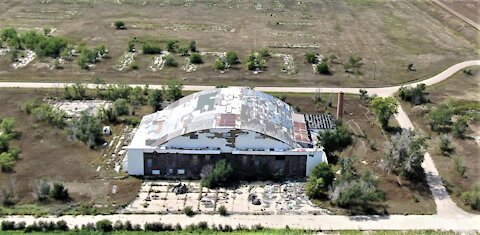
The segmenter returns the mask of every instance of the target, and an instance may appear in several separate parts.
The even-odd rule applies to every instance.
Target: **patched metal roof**
[[[145,130],[147,134],[146,144],[154,147],[162,144],[174,138],[185,134],[207,129],[224,128],[241,129],[253,131],[264,134],[281,141],[293,147],[299,147],[301,143],[311,144],[308,134],[304,116],[300,114],[295,113],[289,105],[282,101],[270,95],[247,88],[236,88],[220,88],[198,92],[185,97],[173,103],[161,111],[148,115],[143,118],[139,128]]]

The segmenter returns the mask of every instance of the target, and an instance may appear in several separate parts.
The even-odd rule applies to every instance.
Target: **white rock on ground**
[[[20,68],[26,67],[29,63],[35,59],[36,55],[36,53],[30,50],[26,50],[26,56],[21,58],[16,62],[12,64],[13,68],[17,69]]]

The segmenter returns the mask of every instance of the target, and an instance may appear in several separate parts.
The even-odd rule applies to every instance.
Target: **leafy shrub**
[[[161,52],[161,47],[160,47],[149,42],[145,42],[142,44],[142,48],[143,54],[160,54]]]
[[[319,141],[319,146],[323,146],[325,148],[326,152],[330,154],[336,151],[340,151],[351,144],[352,144],[353,140],[352,135],[346,126],[339,122],[336,126],[336,130],[327,130],[320,133],[318,137]]]
[[[425,84],[419,84],[415,87],[410,88],[406,87],[401,87],[399,90],[399,97],[403,100],[407,101],[415,105],[418,105],[426,102],[429,100],[425,97],[429,94],[425,91],[427,89],[426,88]]]
[[[205,221],[201,221],[197,224],[197,228],[200,230],[206,230],[210,227],[208,227],[208,223]]]
[[[130,221],[128,220],[123,223],[123,229],[121,230],[128,231],[133,231],[133,227]]]
[[[453,135],[457,138],[464,138],[465,136],[465,134],[468,128],[468,124],[465,118],[459,118],[454,124],[453,122],[452,131]]]
[[[68,231],[69,229],[68,225],[67,225],[66,221],[62,220],[58,221],[57,221],[55,226],[55,230],[60,231]]]
[[[471,208],[475,210],[480,210],[480,182],[477,182],[474,187],[472,191],[465,192],[462,194],[462,198],[463,198],[466,204],[470,205]]]
[[[316,69],[319,74],[323,74],[326,75],[330,74],[330,70],[327,62],[322,61],[322,62],[319,63],[316,67]]]
[[[389,150],[387,154],[384,159],[384,169],[389,172],[391,172],[405,176],[411,179],[417,179],[422,178],[423,173],[423,169],[421,165],[424,158],[424,154],[426,150],[425,138],[419,136],[416,132],[404,129],[401,133],[396,134],[391,137],[390,146]]]
[[[123,21],[119,20],[118,20],[114,22],[114,25],[116,29],[125,29],[125,23]]]
[[[197,50],[196,42],[195,41],[191,41],[189,45],[190,51],[194,52],[198,51]]]
[[[201,181],[201,185],[208,188],[214,188],[218,187],[225,186],[230,182],[233,172],[233,169],[231,165],[224,158],[216,163],[211,173],[209,174]]]
[[[263,48],[258,51],[259,56],[263,57],[261,58],[266,58],[271,56],[271,55],[268,49],[267,48]]]
[[[185,47],[181,47],[178,49],[178,53],[182,56],[188,56],[189,54],[189,49]]]
[[[192,53],[190,56],[190,62],[193,64],[199,64],[203,63],[203,61],[202,56],[198,53]]]
[[[166,231],[174,231],[174,227],[170,224],[164,224],[160,222],[154,222],[150,223],[145,223],[144,226],[144,230],[147,231],[159,232]]]
[[[47,181],[42,179],[37,179],[39,180],[35,180],[33,184],[33,192],[37,200],[42,201],[48,199],[50,191],[50,185]]]
[[[109,232],[113,231],[113,229],[112,222],[108,220],[104,219],[105,220],[100,220],[96,222],[96,229],[99,231],[105,232]]]
[[[50,196],[55,199],[58,200],[65,200],[69,198],[68,190],[63,184],[59,182],[54,182],[50,192]]]
[[[453,147],[451,145],[451,141],[449,136],[445,134],[439,137],[439,148],[442,154],[448,155],[449,154],[453,151]]]
[[[15,222],[11,221],[2,221],[0,225],[0,227],[2,231],[15,230]]]
[[[227,63],[231,65],[237,64],[241,63],[240,62],[236,52],[234,51],[228,51],[226,54],[226,59]]]
[[[226,61],[221,60],[223,59],[217,58],[215,61],[214,65],[214,69],[217,70],[221,70],[221,71],[225,70],[227,66],[225,62]]]
[[[370,105],[372,107],[373,111],[377,117],[377,119],[381,125],[384,129],[388,127],[388,123],[390,118],[395,114],[398,113],[398,104],[394,97],[376,97],[371,100]]]
[[[333,171],[330,166],[326,163],[320,163],[312,169],[311,173],[306,184],[306,194],[311,198],[323,198],[327,196],[327,192],[329,188],[333,182],[334,176]]]
[[[305,61],[308,63],[313,64],[317,63],[317,59],[315,54],[312,52],[306,52],[304,58],[305,56]]]
[[[172,52],[172,53],[176,52],[177,46],[176,42],[171,40],[167,42],[167,51]]]
[[[168,56],[165,56],[164,61],[165,59],[165,65],[169,67],[177,67],[178,65],[178,64],[174,57],[170,55],[166,55]]]
[[[337,183],[333,191],[331,192],[330,196],[333,202],[341,207],[361,206],[364,209],[368,207],[372,202],[379,201],[384,199],[384,193],[377,189],[378,181],[369,170],[362,175],[361,179],[349,180],[342,180]]]
[[[453,158],[454,162],[455,168],[459,174],[463,177],[465,177],[466,171],[466,167],[463,161],[460,157],[457,156]]]
[[[249,56],[246,63],[248,71],[249,70],[264,70],[266,67],[266,62],[264,58],[260,54],[260,52],[257,56],[253,51]]]
[[[431,129],[432,130],[437,132],[441,131],[445,131],[452,123],[451,119],[453,114],[453,112],[445,105],[440,105],[440,106],[429,111],[427,114],[428,123]]]
[[[223,216],[227,216],[228,214],[227,208],[223,205],[221,205],[217,210],[220,215]]]
[[[183,210],[184,214],[190,217],[195,215],[195,213],[192,208],[191,206],[185,206]]]

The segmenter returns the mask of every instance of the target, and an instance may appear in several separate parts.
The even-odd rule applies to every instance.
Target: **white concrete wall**
[[[322,162],[327,162],[326,156],[323,150],[316,151],[313,155],[307,156],[306,171],[306,175],[307,177],[310,176],[311,170],[317,165]]]
[[[280,141],[274,139],[268,138],[256,138],[260,136],[259,134],[255,132],[249,131],[248,134],[239,135],[236,139],[235,145],[236,149],[255,149],[259,150],[270,149],[278,149],[287,150],[292,148],[288,145]]]
[[[164,146],[168,148],[196,149],[213,148],[219,148],[221,152],[232,152],[233,148],[226,145],[230,144],[225,137],[215,137],[215,133],[224,135],[228,134],[229,130],[227,129],[216,129],[215,132],[205,133],[196,132],[198,139],[191,139],[189,135],[184,136],[180,136],[173,139],[167,142]],[[248,133],[244,133],[240,134],[236,137],[235,144],[235,148],[244,150],[251,149],[259,150],[270,149],[278,149],[287,150],[292,148],[289,145],[277,140],[269,138],[265,138],[253,131],[248,131]]]
[[[129,175],[144,175],[144,151],[139,149],[128,149],[127,151],[128,165],[127,170]]]

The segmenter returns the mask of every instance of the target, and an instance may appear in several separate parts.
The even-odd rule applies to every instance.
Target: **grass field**
[[[424,1],[347,0],[299,1],[288,0],[280,1],[250,0],[246,1],[230,0],[212,1],[208,0],[182,1],[155,0],[133,1],[128,0],[36,1],[27,2],[11,0],[0,2],[0,28],[12,26],[22,31],[33,29],[55,28],[54,35],[65,36],[75,43],[84,42],[90,46],[105,44],[111,55],[89,71],[81,70],[76,61],[67,62],[62,70],[51,70],[46,67],[51,60],[37,58],[25,68],[13,69],[10,65],[9,56],[0,57],[0,81],[84,81],[99,77],[111,83],[125,82],[159,84],[166,79],[179,78],[186,84],[210,85],[281,86],[380,86],[398,84],[427,77],[457,62],[479,57],[478,32],[434,4]],[[243,63],[251,51],[269,46],[272,53],[292,54],[297,73],[290,75],[282,72],[283,59],[275,56],[267,60],[267,70],[255,76],[246,69],[244,63],[222,74],[211,68],[216,56],[208,55],[195,72],[187,73],[182,68],[186,58],[174,55],[180,67],[154,72],[148,68],[152,63],[152,55],[136,55],[139,70],[118,71],[115,66],[126,51],[127,43],[132,37],[153,39],[165,48],[165,40],[178,40],[182,47],[194,39],[200,52],[237,50]],[[336,55],[340,61],[331,64],[332,76],[314,74],[311,65],[304,62],[304,55],[308,50],[325,56]],[[362,74],[358,76],[344,72],[342,64],[353,54],[363,57]],[[115,30],[112,25],[115,20],[124,20],[127,30]],[[417,71],[408,71],[407,66],[411,62]]]
[[[50,95],[55,95],[55,91],[44,90],[40,91],[28,90],[4,89],[0,90],[0,118],[13,117],[16,122],[15,130],[20,133],[20,137],[11,144],[21,150],[20,159],[14,167],[14,171],[9,173],[0,172],[0,184],[2,188],[13,183],[15,198],[20,206],[12,208],[0,208],[2,214],[16,213],[27,214],[43,214],[47,212],[51,214],[68,211],[74,214],[75,207],[83,204],[91,208],[94,204],[97,209],[114,209],[122,205],[128,204],[135,196],[139,188],[140,181],[134,178],[116,178],[111,176],[112,169],[108,170],[104,169],[97,171],[97,166],[103,161],[102,150],[92,150],[86,145],[78,141],[72,141],[65,130],[56,128],[44,123],[36,123],[25,112],[23,108],[26,102],[33,99],[41,100]],[[68,186],[71,202],[67,203],[60,203],[52,202],[44,204],[28,205],[35,202],[32,185],[34,181],[40,178],[64,182]],[[117,185],[117,193],[113,194],[112,189],[113,185]]]
[[[462,192],[472,190],[475,183],[479,181],[480,177],[480,164],[478,152],[480,147],[475,141],[474,137],[480,136],[480,123],[477,121],[470,121],[468,130],[464,139],[455,138],[451,138],[452,145],[454,149],[450,156],[445,156],[439,149],[438,145],[439,134],[432,131],[429,126],[422,107],[412,107],[409,103],[404,103],[403,106],[412,120],[416,128],[418,129],[428,137],[428,141],[429,151],[441,176],[446,183],[447,188],[451,191],[452,198],[459,206],[468,211],[472,211],[470,207],[465,205],[465,203],[460,196]],[[455,106],[473,107],[480,104],[480,97],[478,93],[480,89],[480,67],[472,67],[473,75],[467,75],[462,72],[457,73],[451,78],[434,86],[427,88],[431,102],[426,106],[438,107],[440,104],[448,102],[455,102]],[[454,158],[459,158],[466,166],[466,172],[464,178],[457,171],[455,165]]]

